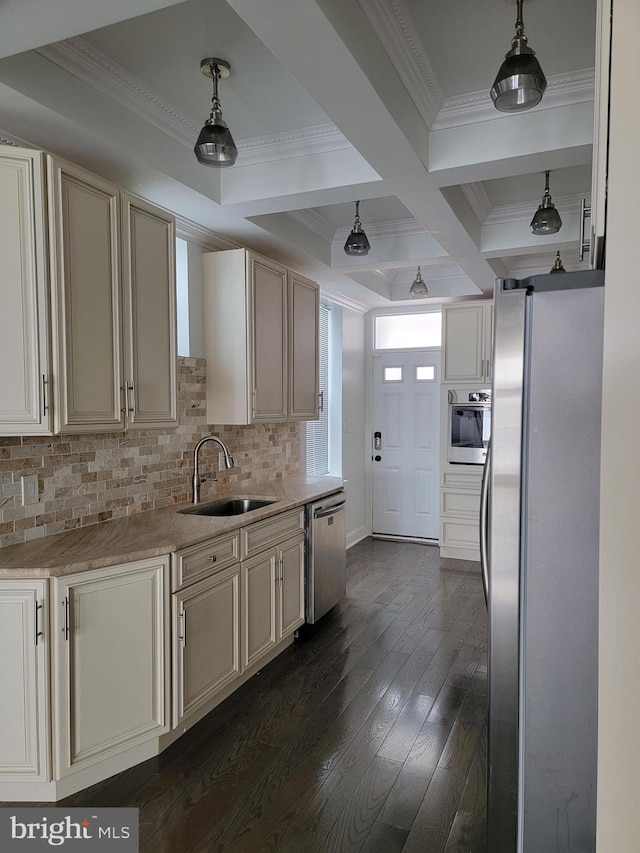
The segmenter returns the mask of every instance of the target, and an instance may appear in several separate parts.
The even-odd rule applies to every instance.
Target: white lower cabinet
[[[458,466],[461,470],[449,471],[445,463],[442,476],[440,518],[440,553],[442,557],[471,560],[476,561],[480,559],[479,546],[480,503],[482,466]]]
[[[242,563],[244,626],[244,664],[247,669],[261,659],[284,638],[294,632],[304,621],[304,537],[299,536]]]
[[[48,649],[46,616],[46,581],[6,580],[0,587],[0,718],[0,776],[3,781],[18,782],[46,781],[49,777]]]
[[[173,727],[178,726],[184,719],[207,703],[241,674],[240,633],[241,602],[240,597],[240,567],[237,563],[173,594],[172,599],[173,648]]]
[[[167,593],[169,558],[163,557],[55,578],[52,591],[54,744],[55,778],[59,779],[153,739],[169,730],[168,699]]]

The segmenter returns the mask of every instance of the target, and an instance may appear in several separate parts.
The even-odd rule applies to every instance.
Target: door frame
[[[409,352],[438,351],[441,355],[441,372],[442,370],[442,347],[422,347],[402,348],[390,350],[375,350],[374,345],[374,325],[376,317],[400,314],[411,314],[442,313],[442,304],[438,302],[425,305],[400,305],[394,308],[374,309],[368,312],[366,316],[365,339],[365,433],[363,437],[363,448],[365,456],[365,513],[367,532],[367,536],[372,536],[373,526],[373,468],[372,451],[374,420],[374,359],[382,352]],[[442,383],[442,376],[440,376],[439,387]],[[439,434],[439,445],[442,438]],[[428,542],[432,540],[418,540]]]

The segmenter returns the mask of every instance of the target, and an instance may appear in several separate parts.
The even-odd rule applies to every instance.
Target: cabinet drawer
[[[445,519],[441,519],[441,531],[440,546],[470,549],[476,551],[479,547],[479,524],[455,520]]]
[[[241,529],[241,560],[259,553],[269,547],[299,532],[304,530],[304,507],[299,508],[289,511]]]
[[[477,491],[443,489],[441,492],[441,513],[443,516],[465,518],[478,520],[480,508],[480,496]]]
[[[239,535],[237,530],[202,543],[194,545],[172,554],[172,591],[201,579],[230,565],[239,560]]]
[[[478,466],[478,471],[469,472],[460,470],[444,471],[442,475],[442,485],[446,487],[462,488],[471,489],[479,493],[481,488],[483,466]]]

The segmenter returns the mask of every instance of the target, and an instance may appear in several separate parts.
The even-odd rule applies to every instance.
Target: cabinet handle
[[[323,390],[319,392],[319,412],[322,413],[324,412],[324,390]]]
[[[65,642],[69,640],[70,622],[70,603],[69,598],[67,595],[60,604],[63,608],[63,626],[62,631]]]
[[[581,263],[584,259],[585,251],[590,251],[590,239],[585,240],[584,234],[586,218],[591,216],[591,206],[586,204],[586,198],[581,198],[580,225],[579,257]]]
[[[48,383],[45,373],[42,376],[42,388],[43,410],[43,414],[46,415],[49,410],[47,399],[47,387]]]
[[[254,388],[252,392],[252,417],[255,418],[257,406],[257,389]]]
[[[212,555],[208,557],[208,560],[213,563],[215,563],[217,560],[217,555]]]
[[[38,638],[44,636],[44,632],[38,630],[39,626],[39,610],[43,610],[44,606],[35,601],[35,645],[38,646]]]
[[[180,642],[181,641],[183,647],[186,647],[186,640],[187,626],[186,613],[184,610],[182,613],[178,614],[178,618],[182,620],[182,635],[177,637]]]
[[[127,384],[127,391],[130,392],[130,398],[128,408],[128,413],[135,419],[135,392],[134,385],[133,381]]]
[[[123,405],[120,410],[122,414],[126,414],[127,410],[127,386],[123,384],[120,387]]]

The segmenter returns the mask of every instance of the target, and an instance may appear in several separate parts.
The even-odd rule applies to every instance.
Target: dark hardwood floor
[[[231,851],[235,853],[356,853],[484,853],[486,746],[486,613],[477,564],[440,559],[437,547],[367,539],[348,551],[348,597],[316,626],[159,757],[59,803],[69,806],[132,806],[140,808],[140,848],[143,853]]]

